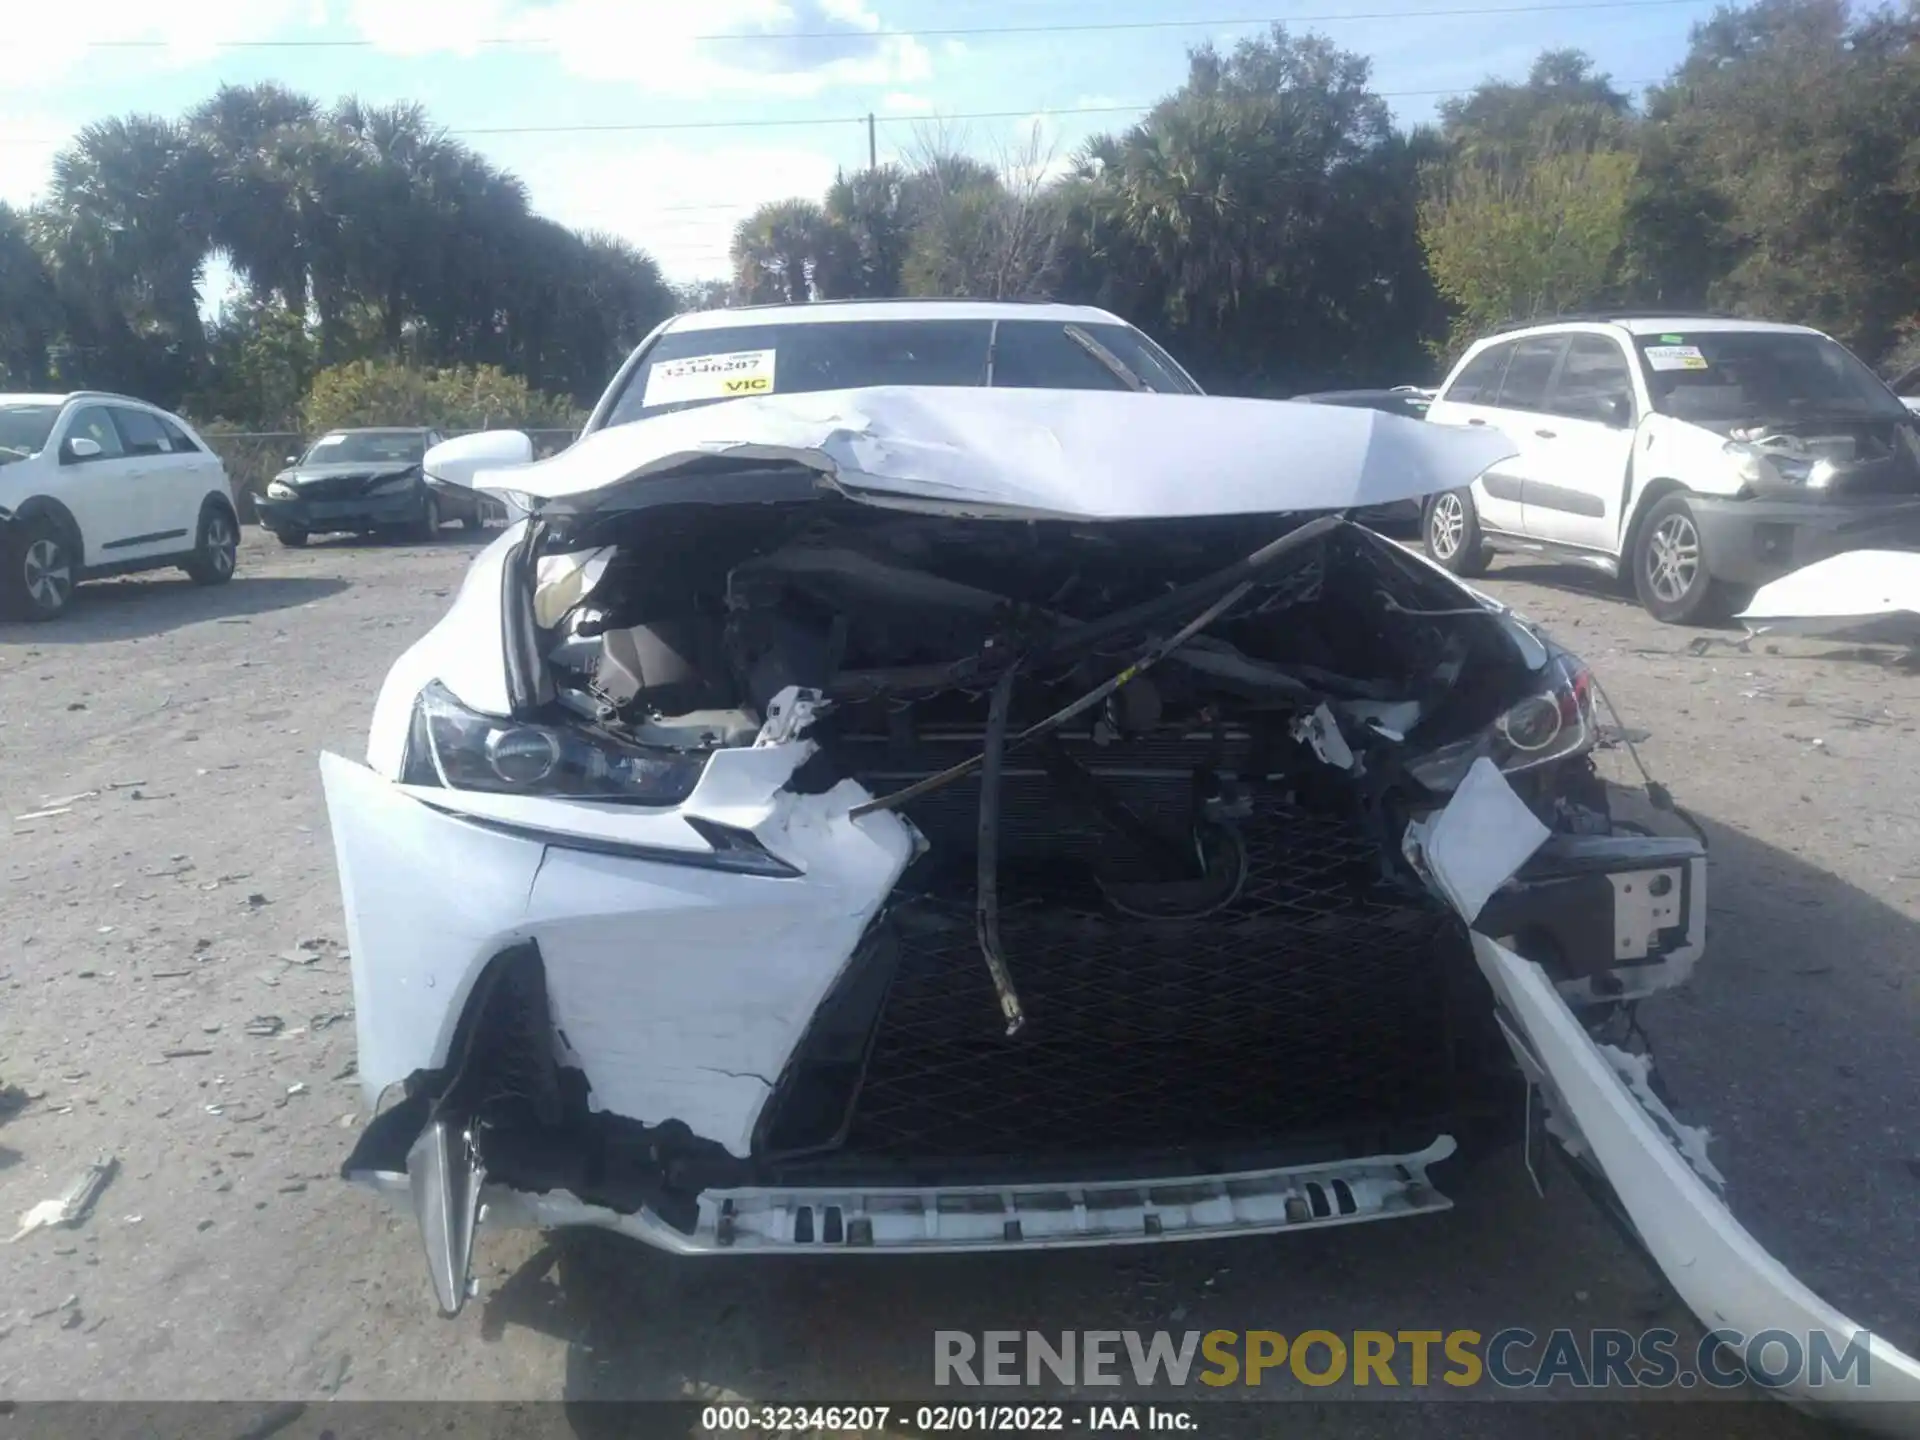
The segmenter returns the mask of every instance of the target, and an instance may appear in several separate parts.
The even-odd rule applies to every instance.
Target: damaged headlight
[[[511,794],[611,800],[658,807],[680,803],[694,790],[707,757],[639,748],[577,730],[477,714],[463,706],[437,681],[422,691],[415,704],[402,780],[408,784]]]
[[[1543,687],[1505,710],[1486,731],[1442,746],[1407,762],[1407,770],[1422,784],[1437,792],[1451,792],[1475,760],[1486,755],[1505,773],[1513,774],[1588,751],[1595,745],[1598,734],[1594,690],[1587,666],[1569,653],[1556,649],[1550,652],[1542,674]]]
[[[1729,440],[1723,447],[1724,453],[1730,458],[1743,485],[1757,492],[1779,491],[1786,488],[1826,489],[1833,480],[1835,468],[1831,460],[1807,453],[1800,453],[1779,445],[1761,445],[1741,440]]]

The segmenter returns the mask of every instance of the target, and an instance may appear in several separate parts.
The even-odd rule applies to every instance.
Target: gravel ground
[[[766,1401],[927,1398],[933,1328],[1480,1328],[1672,1324],[1689,1332],[1672,1299],[1562,1174],[1539,1199],[1516,1164],[1494,1164],[1456,1180],[1451,1215],[1289,1239],[1035,1257],[760,1263],[675,1262],[606,1236],[482,1235],[482,1298],[451,1323],[434,1316],[413,1227],[333,1178],[357,1123],[349,974],[315,758],[324,747],[359,755],[375,686],[395,655],[443,609],[472,549],[452,534],[434,547],[326,543],[284,552],[251,532],[231,586],[200,591],[173,574],[88,586],[59,624],[0,628],[0,801],[9,833],[0,910],[0,1078],[34,1097],[0,1128],[0,1223],[7,1224],[103,1154],[120,1167],[84,1226],[36,1233],[0,1253],[0,1398],[170,1399],[570,1399],[738,1395]],[[1713,837],[1712,946],[1694,988],[1643,1015],[1683,1115],[1708,1122],[1740,1216],[1802,1279],[1871,1328],[1920,1346],[1920,1133],[1914,1063],[1920,947],[1920,677],[1873,653],[1816,641],[1763,641],[1664,627],[1577,575],[1507,561],[1485,583],[1591,661],[1629,722],[1654,732],[1642,753]],[[1784,1406],[1746,1413],[1743,1434],[1813,1434]],[[1453,1405],[1445,1428],[1488,1434],[1489,1406]]]

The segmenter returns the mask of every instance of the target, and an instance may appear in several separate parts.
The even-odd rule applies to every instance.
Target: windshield
[[[775,324],[664,334],[631,373],[603,425],[610,426],[677,409],[755,394],[810,392],[889,385],[1107,390],[1143,388],[1161,392],[1196,393],[1175,364],[1144,335],[1125,324],[1064,324],[1059,321],[968,319],[840,321]]]
[[[1637,336],[1655,409],[1678,419],[1706,425],[1905,417],[1905,408],[1869,368],[1832,339],[1816,334],[1733,330]]]
[[[37,453],[46,445],[61,409],[58,404],[0,404],[0,465],[27,458]]]
[[[421,462],[426,445],[422,433],[407,431],[384,432],[353,432],[329,434],[316,441],[300,462],[304,465],[347,463],[407,464]]]

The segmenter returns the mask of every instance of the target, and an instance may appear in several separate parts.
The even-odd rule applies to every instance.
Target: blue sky
[[[1125,125],[1135,112],[1061,113],[1148,103],[1180,83],[1187,48],[1210,38],[1226,46],[1277,18],[1373,57],[1375,82],[1404,123],[1428,118],[1440,99],[1490,76],[1517,78],[1544,47],[1581,47],[1626,90],[1661,79],[1683,55],[1690,26],[1711,14],[1713,0],[1663,0],[1596,9],[1591,0],[1556,0],[1492,15],[1458,12],[1520,6],[1525,0],[1067,0],[265,0],[71,0],[45,8],[9,0],[8,39],[17,63],[0,98],[0,200],[24,204],[43,187],[56,148],[84,122],[131,110],[177,114],[223,83],[273,79],[327,100],[351,92],[373,101],[417,100],[470,144],[527,180],[537,209],[570,225],[615,231],[646,247],[674,280],[724,274],[730,227],[758,203],[792,194],[818,195],[837,169],[866,163],[865,113],[878,114],[880,157],[889,159],[937,132],[983,154],[1007,154],[1034,135],[1061,157],[1094,130]],[[929,31],[1167,23],[1156,27],[932,35]],[[557,132],[560,126],[663,128]]]

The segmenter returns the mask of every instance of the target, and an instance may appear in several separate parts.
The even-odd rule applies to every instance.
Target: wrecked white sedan
[[[1658,1099],[1623,1007],[1685,979],[1704,948],[1704,849],[1670,805],[1631,827],[1593,767],[1597,693],[1585,666],[1519,618],[1340,513],[1458,488],[1511,450],[1501,438],[1355,409],[1175,395],[891,388],[744,399],[602,430],[548,461],[481,473],[477,482],[530,513],[478,557],[448,615],[395,665],[379,698],[366,760],[322,759],[352,951],[361,1082],[376,1112],[344,1171],[414,1208],[442,1309],[463,1303],[477,1221],[608,1227],[674,1252],[929,1252],[1119,1244],[1315,1229],[1444,1211],[1444,1161],[1522,1139],[1563,1144],[1709,1325],[1832,1331],[1839,1352],[1857,1330],[1774,1265],[1721,1205],[1701,1142]],[[1914,1390],[1920,1369],[1875,1340],[1871,1399]]]

